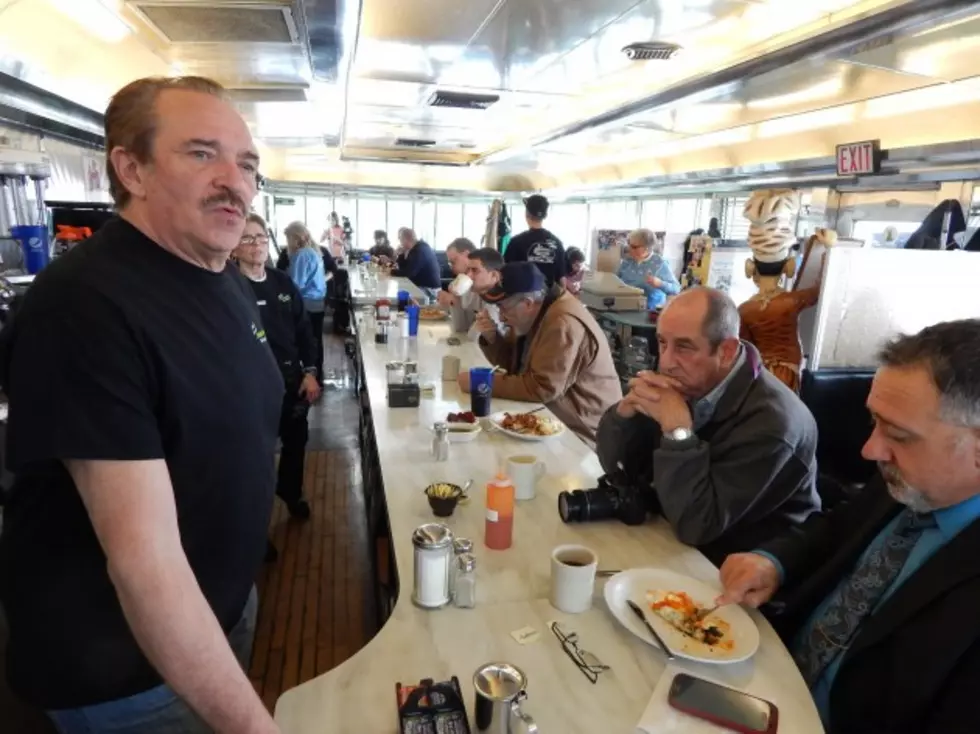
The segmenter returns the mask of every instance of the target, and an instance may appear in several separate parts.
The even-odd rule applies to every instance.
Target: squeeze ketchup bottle
[[[498,473],[495,478],[488,483],[486,489],[486,510],[485,543],[488,548],[496,550],[505,550],[510,548],[512,543],[515,501],[515,489],[510,479],[504,473]]]

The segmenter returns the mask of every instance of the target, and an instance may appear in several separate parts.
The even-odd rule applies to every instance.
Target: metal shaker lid
[[[413,532],[412,539],[413,545],[420,548],[435,549],[447,547],[451,545],[453,540],[453,535],[451,530],[447,526],[436,523],[428,523],[419,527]]]
[[[525,674],[518,668],[508,663],[495,662],[483,665],[475,672],[473,680],[474,686],[478,694],[488,699],[495,701],[509,702],[516,700],[525,689],[527,680]]]
[[[465,572],[471,572],[475,570],[475,558],[472,554],[466,553],[456,556],[456,566],[458,570]]]
[[[454,553],[457,555],[461,555],[467,553],[473,553],[474,545],[472,540],[465,538],[456,538],[454,541]]]

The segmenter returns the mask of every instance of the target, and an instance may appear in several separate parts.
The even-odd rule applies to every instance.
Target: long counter
[[[374,442],[367,452],[380,484],[381,498],[366,498],[368,514],[383,515],[390,538],[392,569],[378,571],[393,576],[391,604],[380,604],[379,632],[362,650],[333,670],[282,694],[274,714],[284,734],[388,734],[398,731],[394,683],[414,683],[424,678],[444,680],[456,674],[462,683],[468,709],[473,714],[472,672],[484,662],[504,660],[523,668],[529,679],[527,711],[534,716],[543,734],[613,734],[633,732],[653,694],[660,695],[677,669],[702,675],[773,701],[780,710],[780,732],[807,734],[823,732],[809,692],[784,646],[761,614],[750,612],[760,628],[761,647],[752,660],[733,665],[666,664],[662,654],[621,627],[605,607],[601,580],[597,580],[592,610],[575,616],[560,613],[548,604],[550,553],[557,544],[581,543],[597,551],[600,568],[666,567],[718,586],[718,571],[700,553],[679,543],[663,519],[632,528],[615,521],[573,525],[562,524],[555,505],[559,491],[593,487],[601,471],[596,455],[570,432],[539,444],[519,441],[487,429],[473,443],[452,445],[449,463],[437,463],[430,455],[431,425],[451,411],[469,410],[469,398],[454,383],[439,380],[443,354],[459,355],[464,367],[487,364],[474,343],[448,346],[446,325],[422,323],[418,337],[376,346],[372,334],[361,329],[357,355],[362,372],[362,439]],[[470,502],[445,521],[457,536],[472,538],[477,551],[477,608],[426,611],[412,604],[413,562],[412,531],[423,523],[436,521],[423,494],[424,487],[435,481],[463,482],[474,479]],[[492,552],[483,545],[485,485],[508,456],[534,454],[546,463],[547,472],[538,484],[536,499],[517,504],[512,549]],[[422,382],[435,377],[436,391],[416,409],[388,409],[386,401],[386,361],[409,358],[418,360]],[[547,625],[554,620],[578,634],[581,645],[610,667],[593,686],[565,654]],[[682,719],[661,729],[670,732],[705,731],[703,722]],[[521,646],[510,633],[529,626],[541,633],[537,641]],[[535,406],[494,399],[493,410],[526,410]],[[386,291],[404,286],[380,285]]]

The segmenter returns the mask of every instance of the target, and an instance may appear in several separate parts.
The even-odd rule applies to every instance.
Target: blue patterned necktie
[[[902,514],[894,530],[879,547],[865,557],[846,580],[833,592],[821,616],[813,621],[809,631],[796,647],[794,657],[809,687],[813,688],[825,669],[836,656],[846,650],[862,622],[875,608],[883,595],[900,573],[923,531],[937,525],[932,513],[918,515],[907,509]]]

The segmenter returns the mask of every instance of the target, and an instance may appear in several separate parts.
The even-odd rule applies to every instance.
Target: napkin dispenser
[[[393,383],[388,385],[388,407],[393,408],[401,408],[418,407],[420,403],[421,393],[419,384],[415,383]]]

